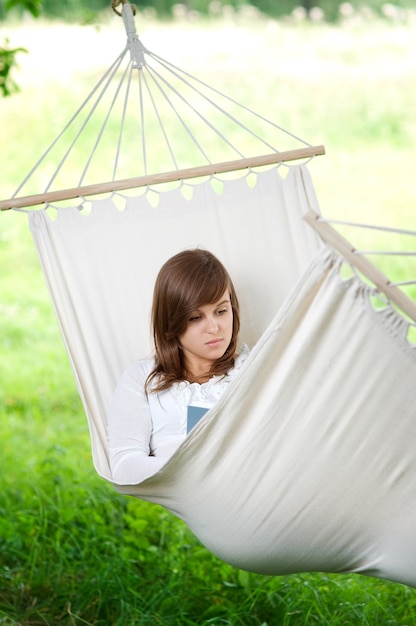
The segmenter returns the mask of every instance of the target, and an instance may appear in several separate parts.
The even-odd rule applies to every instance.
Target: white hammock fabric
[[[256,173],[256,185],[250,186],[247,178],[223,182],[222,194],[214,190],[211,179],[194,185],[191,200],[179,190],[160,193],[157,208],[149,204],[147,195],[127,198],[125,211],[117,210],[112,198],[92,202],[91,214],[86,215],[77,207],[57,209],[57,219],[52,219],[51,210],[29,212],[30,225],[89,420],[95,468],[110,482],[106,432],[107,409],[117,379],[126,366],[150,353],[149,315],[154,278],[164,260],[182,249],[199,246],[209,249],[221,259],[233,277],[241,303],[243,324],[241,340],[256,346],[245,367],[216,408],[212,408],[161,472],[140,484],[116,489],[161,504],[184,520],[206,546],[225,561],[248,570],[274,575],[303,571],[359,572],[416,586],[416,457],[414,446],[416,431],[416,352],[406,339],[408,323],[388,305],[376,312],[371,303],[371,290],[354,273],[347,281],[340,278],[340,260],[326,249],[301,216],[309,209],[319,210],[306,166],[291,167],[286,178],[281,177],[278,168]]]

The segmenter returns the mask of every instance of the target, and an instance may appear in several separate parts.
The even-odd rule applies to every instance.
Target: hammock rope
[[[46,208],[65,200],[79,198],[82,207],[90,195],[113,194],[139,187],[153,188],[160,183],[178,182],[182,186],[184,181],[200,177],[213,177],[223,173],[280,163],[289,164],[293,160],[309,160],[325,152],[323,146],[313,146],[301,138],[146,48],[138,36],[134,17],[136,9],[125,0],[113,0],[112,9],[123,18],[127,40],[123,50],[73,116],[63,130],[21,183],[10,201],[0,202],[0,209],[23,208],[44,204]],[[98,111],[112,88],[113,90],[102,120],[75,187],[53,191],[52,186],[57,180],[89,124],[93,122]],[[17,196],[45,161],[57,144],[79,119],[83,112],[85,118],[61,158],[43,193],[19,198]],[[141,148],[140,163],[145,174],[117,181],[118,170],[125,165],[125,138],[130,135],[128,125],[130,101],[136,105],[136,119],[138,110],[140,121],[137,138]],[[101,150],[105,153],[105,134],[113,119],[117,119],[117,106],[121,101],[121,111],[118,120],[118,132],[109,183],[84,184]],[[167,128],[166,119],[175,120],[204,164],[182,169],[172,134]],[[203,113],[207,108],[238,129],[237,135],[240,140],[242,134],[270,150],[272,154],[265,154],[254,157],[247,156],[247,150],[238,145],[218,126],[218,121]],[[173,166],[172,170],[158,174],[151,174],[152,168],[150,153],[154,138],[151,125],[151,117],[155,120],[162,145]],[[258,120],[288,138],[302,144],[303,148],[286,151],[278,150],[269,138],[269,133],[263,131],[263,135],[255,131],[253,119]],[[207,133],[219,140],[221,146],[239,158],[234,160],[218,162],[209,153],[200,137],[206,137]],[[376,251],[347,246],[350,259],[369,255],[414,257],[416,252]],[[408,235],[410,231],[328,219],[327,224],[358,226]],[[378,284],[388,288],[414,284],[412,280],[389,281],[383,278]],[[251,123],[246,123],[242,115],[238,115],[227,109],[226,103],[249,115]],[[134,147],[126,161],[137,163],[136,152]],[[406,309],[414,320],[414,308],[407,303]],[[396,302],[396,294],[389,293],[389,297]],[[196,119],[199,123],[195,128],[191,121]],[[320,217],[322,225],[327,221]],[[123,10],[116,8],[121,4]]]
[[[416,256],[416,252],[410,251],[400,251],[378,250],[354,250],[354,253],[358,255],[370,255],[393,256]]]
[[[189,73],[144,47],[138,36],[134,19],[134,6],[124,0],[120,0],[117,4],[128,5],[132,10],[126,9],[121,13],[115,12],[123,17],[128,39],[134,68],[142,69],[146,67],[151,73],[152,69],[147,63],[145,55],[153,59],[190,89],[202,96],[202,91],[196,88],[192,83],[198,84],[210,92],[233,104],[281,132],[287,135],[306,146],[311,147],[310,143],[286,129],[261,115],[257,112],[234,99],[193,75]],[[257,134],[250,128],[244,124],[208,96],[204,95],[206,101],[234,123],[272,150],[277,151],[275,147]],[[229,143],[227,138],[210,124],[208,119],[204,118],[197,109],[189,104],[172,84],[164,79],[153,67],[153,72],[182,100],[209,126],[219,134],[225,143]],[[234,146],[234,148],[243,159],[243,154]]]
[[[311,210],[304,218],[322,237],[323,239],[331,245],[346,259],[365,276],[383,293],[387,296],[390,301],[394,303],[416,323],[416,303],[403,292],[389,278],[367,259],[364,253],[358,254],[354,247],[324,219]]]
[[[5,206],[7,201],[1,201],[1,210],[7,210],[7,208],[15,208],[24,207],[26,204],[16,204],[12,202],[39,168],[44,162],[53,149],[63,137],[83,110],[106,80],[108,85],[113,79],[125,55],[126,51],[125,49],[104,74],[84,101],[78,108],[70,119],[51,144],[43,153],[38,160],[23,179],[11,197],[10,207]],[[80,136],[82,131],[86,126],[96,108],[101,97],[100,95],[88,116],[81,129],[74,140],[49,181],[43,193],[46,195],[56,177],[70,153],[76,141]],[[35,194],[40,197],[43,194]]]
[[[118,137],[115,159],[114,160],[114,166],[112,175],[112,179],[115,179],[117,170],[118,170],[118,166],[120,154],[123,135],[123,131],[125,124],[126,117],[127,105],[129,98],[131,79],[131,75],[128,84],[124,100],[123,106],[120,123],[120,129]],[[130,76],[132,71],[132,68],[130,68]]]
[[[218,131],[194,106],[183,97],[181,93],[165,80],[157,71],[153,70],[153,72],[150,70],[149,74],[160,91],[162,96],[166,101],[181,125],[188,135],[193,143],[197,148],[207,162],[211,164],[212,162],[200,143],[190,129],[183,116],[179,115],[178,111],[167,94],[163,89],[160,83],[162,82],[187,106],[212,130],[229,146],[234,150],[235,150],[240,158],[244,158],[244,156],[231,142],[227,140],[223,134]],[[158,119],[160,119],[159,112],[158,113]],[[159,78],[160,82],[156,79]]]
[[[242,159],[245,155],[234,145],[217,129],[193,106],[182,96],[180,92],[176,89],[160,75],[154,70],[152,71],[164,82],[166,86],[174,92],[185,104],[189,106],[194,113],[223,140],[225,144],[229,145]],[[279,152],[272,145],[263,138],[258,135],[251,129],[216,103],[210,98],[205,96],[206,100],[221,113],[253,137],[258,140],[270,149]],[[198,95],[202,95],[202,92],[198,90],[188,81],[182,78],[178,72],[170,70],[175,77],[180,79],[186,85],[196,92]],[[295,135],[274,124],[272,125],[279,130],[286,133],[291,137],[301,142],[310,147],[310,145]],[[152,55],[153,58],[157,58],[166,69],[173,67],[178,71],[179,69],[163,60],[155,55]],[[236,101],[215,90],[217,94],[230,100],[233,104],[237,104]],[[243,106],[243,108],[251,114],[256,115],[251,109]],[[192,77],[193,79],[207,87],[208,85]],[[266,118],[259,116],[265,122]],[[183,71],[182,74],[191,76]]]
[[[346,226],[358,227],[358,228],[375,230],[407,235],[412,236],[416,236],[416,231],[407,229],[371,224],[360,222],[353,222],[349,221],[330,218],[321,216],[319,221],[325,222],[330,224],[334,224]]]
[[[2,201],[0,205],[1,210],[23,206],[29,202],[42,203],[42,194],[24,195],[21,202],[18,196],[38,177],[43,181],[42,170],[52,161],[55,169],[42,193],[53,192],[53,187],[67,190],[69,186],[60,183],[69,179],[65,167],[71,158],[79,166],[79,160],[74,154],[80,145],[83,154],[89,154],[72,192],[71,198],[89,194],[87,175],[94,181],[93,195],[100,193],[100,183],[96,183],[95,163],[99,172],[108,171],[112,191],[121,189],[115,185],[121,168],[131,170],[132,184],[122,188],[131,188],[137,185],[138,169],[142,167],[144,176],[160,171],[160,153],[154,154],[150,163],[151,148],[161,137],[168,150],[162,156],[169,156],[174,169],[178,171],[177,181],[183,177],[182,170],[188,170],[177,156],[183,145],[183,133],[175,132],[174,119],[188,138],[190,149],[197,149],[191,161],[199,168],[200,157],[209,169],[195,172],[196,177],[240,168],[231,164],[230,169],[212,168],[215,163],[233,162],[236,158],[243,161],[243,167],[280,162],[287,163],[294,159],[310,159],[325,152],[323,146],[314,146],[270,120],[147,49],[138,38],[131,5],[124,3],[122,13],[128,40],[123,50],[52,143],[29,172],[12,196],[12,202]],[[99,127],[95,141],[89,150],[82,144],[92,124]],[[291,146],[284,150],[275,146],[283,136],[302,146],[297,153]],[[141,145],[142,158],[138,159],[134,144],[132,149],[129,143],[137,140]],[[113,150],[116,145],[114,158],[100,162],[107,149]],[[113,127],[119,127],[119,135],[115,141],[111,137],[111,124],[115,120]],[[206,148],[208,135],[215,146],[212,156]],[[244,163],[244,159],[250,159],[255,150],[259,151],[255,162]],[[57,196],[46,196],[45,202],[57,202]],[[159,130],[159,137],[155,137],[154,120]],[[173,180],[167,167],[167,181]],[[108,185],[103,183],[103,193],[107,193]],[[231,139],[232,135],[238,138],[238,145]],[[133,108],[133,114],[129,116],[129,106]],[[134,126],[133,130],[128,125],[129,119]],[[265,147],[271,154],[263,155]],[[137,110],[141,120],[137,125]],[[68,199],[68,194],[64,193],[62,200]],[[69,145],[64,146],[69,136]],[[231,157],[227,162],[224,155]]]
[[[79,181],[78,186],[82,185],[94,155],[96,152],[104,133],[106,127],[109,121],[111,113],[118,97],[129,68],[127,66],[118,84],[107,113],[105,117],[92,150],[89,156]],[[121,140],[125,117],[125,107],[123,107],[120,132],[119,137],[121,142]],[[114,172],[116,172],[119,153],[119,147],[120,143],[118,143],[115,158],[115,163]],[[126,106],[129,89],[129,87],[126,92],[126,98],[124,102]],[[82,127],[79,134],[81,134],[84,127]],[[90,118],[88,117],[85,123],[86,124]],[[75,139],[72,145],[74,145],[76,140]],[[90,112],[93,113],[95,108]],[[68,158],[66,154],[65,159]]]

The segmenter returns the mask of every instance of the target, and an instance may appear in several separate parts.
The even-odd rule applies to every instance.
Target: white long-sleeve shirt
[[[111,472],[114,482],[118,484],[138,484],[158,471],[174,453],[186,436],[188,406],[192,404],[208,406],[213,406],[222,395],[245,361],[249,353],[248,347],[244,346],[233,367],[225,376],[215,376],[203,384],[183,382],[173,384],[169,389],[158,393],[145,392],[145,382],[154,365],[154,359],[137,361],[125,371],[117,385],[109,411],[108,436]]]

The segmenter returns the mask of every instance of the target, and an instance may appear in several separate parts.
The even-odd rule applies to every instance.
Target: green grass
[[[339,625],[416,626],[416,592],[404,586],[357,576],[313,574],[268,578],[236,570],[210,555],[181,523],[159,507],[118,495],[96,476],[92,466],[86,422],[23,214],[7,212],[0,215],[0,442],[0,626],[68,625],[121,626],[193,625],[272,626]],[[231,25],[227,23],[157,25],[144,22],[145,43],[169,58],[169,49],[178,64],[193,71],[244,102],[313,143],[325,143],[328,155],[315,160],[310,167],[324,214],[414,228],[416,196],[413,168],[416,134],[414,111],[416,89],[411,62],[415,58],[416,46],[411,28],[375,23],[344,30],[327,26],[301,27],[271,23]],[[28,59],[21,59],[21,94],[0,102],[2,153],[0,188],[2,198],[11,193],[78,104],[93,77],[101,74],[108,58],[105,46],[99,48],[100,37],[112,42],[105,27],[91,34],[98,49],[86,54],[82,46],[86,31],[53,23],[12,29],[11,38],[32,49]],[[55,63],[50,41],[70,46],[77,41],[72,58]],[[400,276],[408,273],[409,262],[391,268]]]

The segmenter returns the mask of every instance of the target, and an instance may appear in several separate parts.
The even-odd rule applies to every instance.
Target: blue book
[[[189,405],[187,413],[187,435],[192,429],[200,420],[211,407],[208,405],[205,406],[201,405]]]

